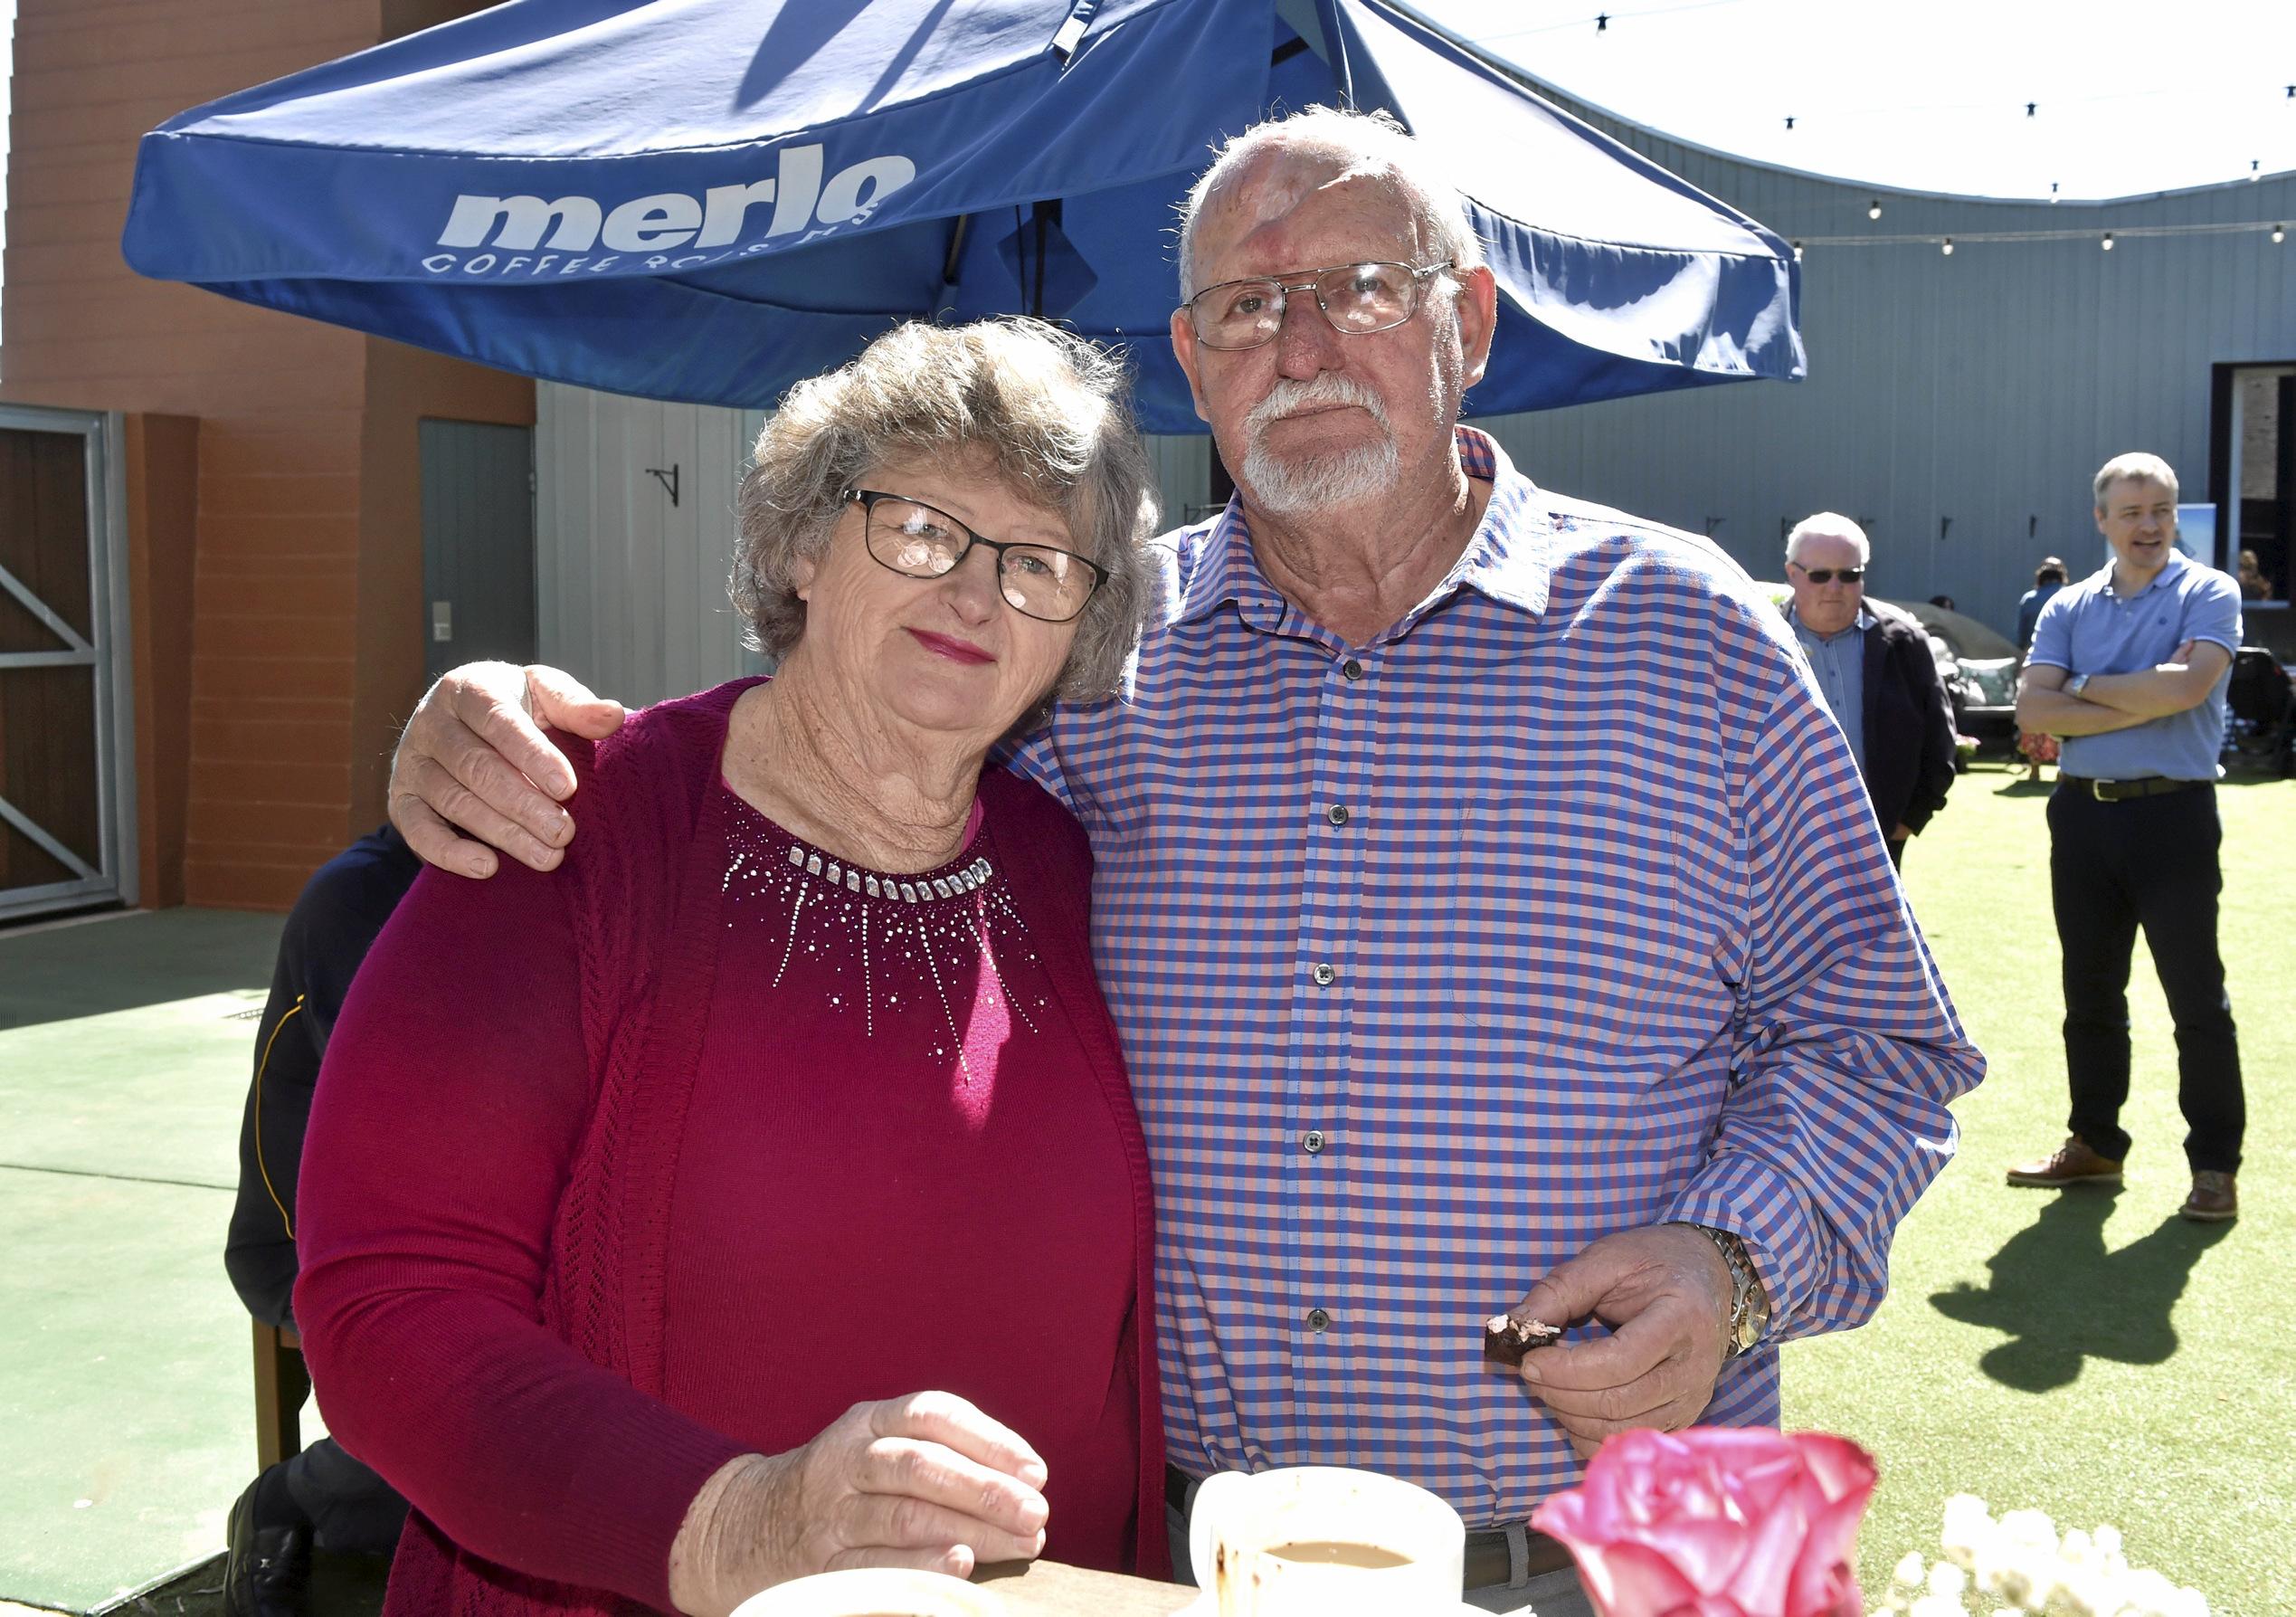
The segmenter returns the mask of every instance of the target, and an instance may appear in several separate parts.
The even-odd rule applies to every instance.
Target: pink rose
[[[1580,1487],[1548,1498],[1532,1515],[1532,1525],[1570,1546],[1593,1601],[1606,1617],[1860,1617],[1863,1607],[1852,1564],[1856,1530],[1877,1482],[1872,1457],[1848,1441],[1821,1433],[1784,1434],[1769,1429],[1695,1428],[1681,1432],[1628,1431],[1608,1440],[1590,1461]]]

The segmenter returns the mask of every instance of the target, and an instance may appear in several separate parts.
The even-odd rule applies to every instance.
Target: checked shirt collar
[[[1425,616],[1466,588],[1537,618],[1545,609],[1551,563],[1552,527],[1539,490],[1517,471],[1495,441],[1475,428],[1455,427],[1456,448],[1467,475],[1493,483],[1493,492],[1476,529],[1462,555],[1426,598],[1378,639],[1380,643],[1402,639]],[[1200,623],[1231,603],[1244,624],[1257,631],[1321,640],[1333,638],[1285,597],[1269,581],[1257,560],[1240,499],[1237,495],[1208,527],[1179,536],[1183,578],[1159,627]]]

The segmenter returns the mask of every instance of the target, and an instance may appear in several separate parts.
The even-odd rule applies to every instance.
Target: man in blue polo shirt
[[[2240,640],[2239,589],[2231,576],[2188,560],[2176,550],[2177,474],[2158,456],[2133,452],[2109,461],[2094,478],[2095,519],[2114,553],[2111,564],[2049,600],[2036,626],[2016,705],[2020,728],[2064,737],[2059,785],[2048,806],[2053,898],[2062,951],[2072,1135],[2057,1151],[2008,1172],[2013,1186],[2119,1185],[2130,1138],[2117,1120],[2130,1087],[2130,1047],[2126,994],[2135,934],[2141,925],[2174,1020],[2192,1186],[2182,1216],[2209,1222],[2233,1220],[2245,1110],[2236,1039],[2217,942],[2220,825],[2215,798],[2230,666]]]

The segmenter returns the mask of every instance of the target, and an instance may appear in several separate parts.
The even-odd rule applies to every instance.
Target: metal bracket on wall
[[[674,462],[669,469],[652,468],[644,469],[647,474],[657,480],[668,493],[674,509],[679,505],[679,466]]]

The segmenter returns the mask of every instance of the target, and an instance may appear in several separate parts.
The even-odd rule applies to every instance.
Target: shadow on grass
[[[2113,1193],[2094,1188],[2048,1194],[2036,1222],[2012,1236],[1988,1261],[1992,1280],[1984,1289],[1965,1283],[1931,1296],[1931,1304],[1950,1318],[2008,1333],[2009,1338],[1984,1354],[1978,1365],[1993,1381],[2021,1391],[2043,1393],[2071,1384],[2091,1356],[2139,1365],[2165,1363],[2178,1348],[2171,1314],[2202,1254],[2231,1231],[2231,1223],[2195,1224],[2172,1214],[2155,1231],[2116,1251],[2107,1251],[2103,1232],[2115,1203]]]
[[[1997,796],[2020,797],[2045,797],[2054,790],[2054,783],[2049,780],[2032,781],[2020,776],[2009,784],[1995,789],[1994,794]]]

